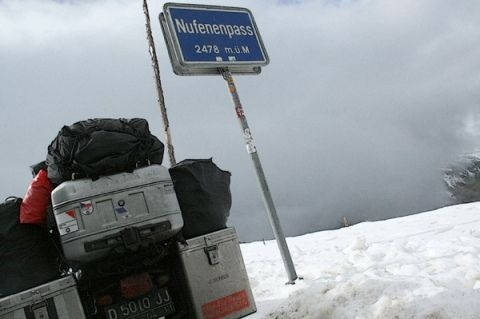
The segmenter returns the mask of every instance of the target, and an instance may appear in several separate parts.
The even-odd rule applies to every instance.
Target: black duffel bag
[[[23,199],[12,196],[7,198],[4,203],[0,203],[0,241],[15,227],[15,225],[19,223],[19,217],[20,207]]]
[[[40,226],[31,224],[19,224],[19,210],[22,199],[16,198],[8,198],[0,207],[0,297],[6,296],[46,283],[59,277],[60,273],[59,268],[59,256],[55,247],[46,229]]]
[[[174,184],[174,188],[178,199],[184,221],[183,234],[186,239],[202,235],[225,228],[232,203],[230,188],[230,181],[231,173],[220,169],[211,159],[187,159],[175,165],[169,170]]]
[[[91,119],[75,123],[69,126],[64,126],[49,146],[46,162],[48,166],[48,176],[54,184],[59,184],[64,181],[71,180],[73,176],[77,178],[89,177],[96,180],[99,176],[131,171],[137,167],[152,164],[161,164],[163,159],[164,145],[154,136],[149,131],[148,122],[144,119],[135,118],[133,119]]]

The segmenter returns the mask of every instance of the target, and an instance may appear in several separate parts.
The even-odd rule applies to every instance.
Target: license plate
[[[160,318],[175,312],[174,304],[168,291],[165,287],[154,291],[148,295],[139,298],[135,300],[127,301],[110,306],[105,310],[108,319],[122,319],[126,318],[133,319],[155,319]]]

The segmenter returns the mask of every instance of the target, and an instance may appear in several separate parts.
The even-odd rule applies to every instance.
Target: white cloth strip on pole
[[[157,100],[159,104],[162,116],[167,149],[169,157],[170,165],[171,166],[175,165],[176,163],[173,144],[170,129],[168,117],[166,108],[165,103],[163,91],[161,83],[159,67],[153,37],[152,35],[150,19],[148,7],[147,0],[143,0],[143,9],[145,16],[146,22],[145,22],[147,38],[149,47],[149,51],[152,65],[154,73],[154,77],[157,91]]]
[[[262,193],[262,196],[269,220],[275,236],[289,280],[286,284],[294,284],[296,279],[298,278],[285,237],[273,201],[266,179],[259,157],[241,102],[231,73],[228,69],[221,69],[221,72],[228,85],[235,107],[236,114],[238,119],[245,139],[247,151],[250,155],[253,162]]]

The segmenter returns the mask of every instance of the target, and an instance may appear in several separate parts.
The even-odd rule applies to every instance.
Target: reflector
[[[122,279],[120,282],[121,293],[123,297],[129,299],[133,299],[139,296],[144,295],[151,291],[153,288],[153,284],[150,275],[147,273],[141,273],[139,274],[135,274],[128,277]]]
[[[107,306],[113,303],[113,299],[112,296],[108,295],[103,295],[96,298],[97,304],[101,306]]]

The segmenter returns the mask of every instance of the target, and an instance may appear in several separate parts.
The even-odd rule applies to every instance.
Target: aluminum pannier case
[[[182,265],[185,284],[189,294],[190,307],[193,314],[189,317],[200,319],[233,319],[243,317],[256,311],[256,307],[250,286],[239,244],[234,227],[225,229],[187,240],[186,244],[178,243],[180,261]]]
[[[0,319],[86,319],[76,286],[75,278],[69,276],[24,291],[4,298],[0,299]]]
[[[52,203],[64,253],[67,260],[81,262],[89,262],[106,256],[112,249],[123,250],[135,250],[140,246],[168,239],[176,234],[183,226],[183,220],[171,178],[167,168],[160,165],[152,165],[137,169],[130,173],[123,173],[101,177],[97,180],[85,179],[64,182],[52,192]]]

